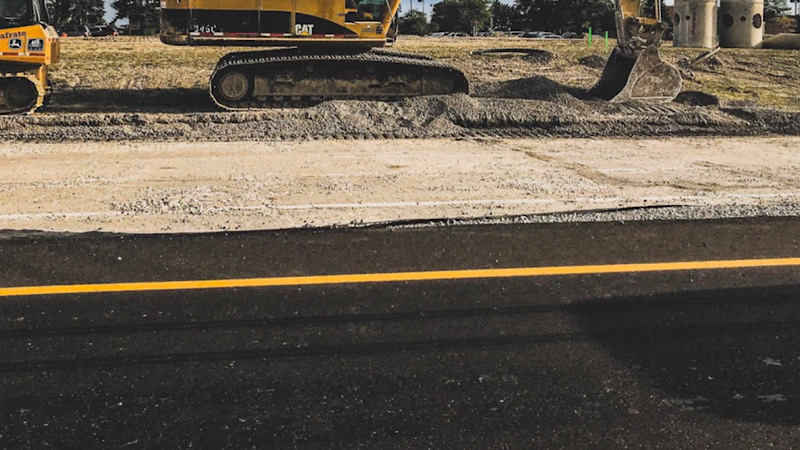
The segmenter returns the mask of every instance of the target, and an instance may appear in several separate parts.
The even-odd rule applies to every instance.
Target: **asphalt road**
[[[276,448],[529,448],[556,447],[737,448],[790,447],[800,441],[800,267],[796,262],[773,266],[578,274],[247,287],[159,290],[16,296],[0,293],[0,442],[1,448],[164,448]],[[158,236],[0,233],[0,286],[7,287],[258,278],[624,264],[799,258],[799,218],[745,220],[313,230]]]

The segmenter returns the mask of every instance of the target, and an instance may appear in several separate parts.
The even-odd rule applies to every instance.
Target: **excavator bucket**
[[[681,89],[682,81],[678,68],[660,58],[657,47],[651,46],[646,48],[634,59],[624,57],[618,47],[614,49],[605,66],[600,79],[587,93],[592,96],[613,102],[642,101],[659,103],[672,101],[679,93]]]

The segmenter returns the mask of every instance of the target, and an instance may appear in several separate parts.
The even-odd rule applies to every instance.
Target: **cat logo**
[[[313,30],[314,26],[313,24],[296,24],[295,29],[295,34],[298,35],[309,35],[313,34]]]
[[[22,49],[23,45],[23,40],[18,38],[14,38],[9,40],[9,48],[13,50],[17,50]]]

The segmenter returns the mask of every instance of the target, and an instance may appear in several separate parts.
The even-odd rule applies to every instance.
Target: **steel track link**
[[[257,67],[261,70],[270,65],[281,65],[285,68],[287,64],[302,65],[315,62],[328,63],[349,62],[356,68],[359,64],[377,63],[378,64],[395,65],[410,73],[422,69],[435,69],[452,78],[455,92],[469,93],[468,83],[464,75],[457,69],[447,64],[436,61],[426,55],[382,50],[359,53],[317,53],[309,54],[301,53],[293,49],[253,52],[240,52],[227,54],[219,61],[210,79],[209,92],[215,103],[221,108],[235,110],[283,107],[303,107],[315,104],[325,100],[340,99],[368,100],[373,99],[395,99],[405,97],[405,95],[332,95],[323,93],[315,96],[276,96],[276,98],[251,98],[234,103],[230,103],[216,97],[214,91],[215,82],[218,75],[230,67]],[[296,73],[303,73],[299,67]]]

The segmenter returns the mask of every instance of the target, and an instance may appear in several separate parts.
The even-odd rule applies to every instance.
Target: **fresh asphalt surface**
[[[0,447],[113,448],[272,448],[276,447],[459,448],[621,447],[712,448],[791,447],[800,441],[800,267],[787,266],[615,274],[598,274],[269,287],[19,296],[0,296]],[[406,272],[417,271],[800,257],[799,218],[704,221],[390,228],[151,236],[0,233],[0,287]]]

